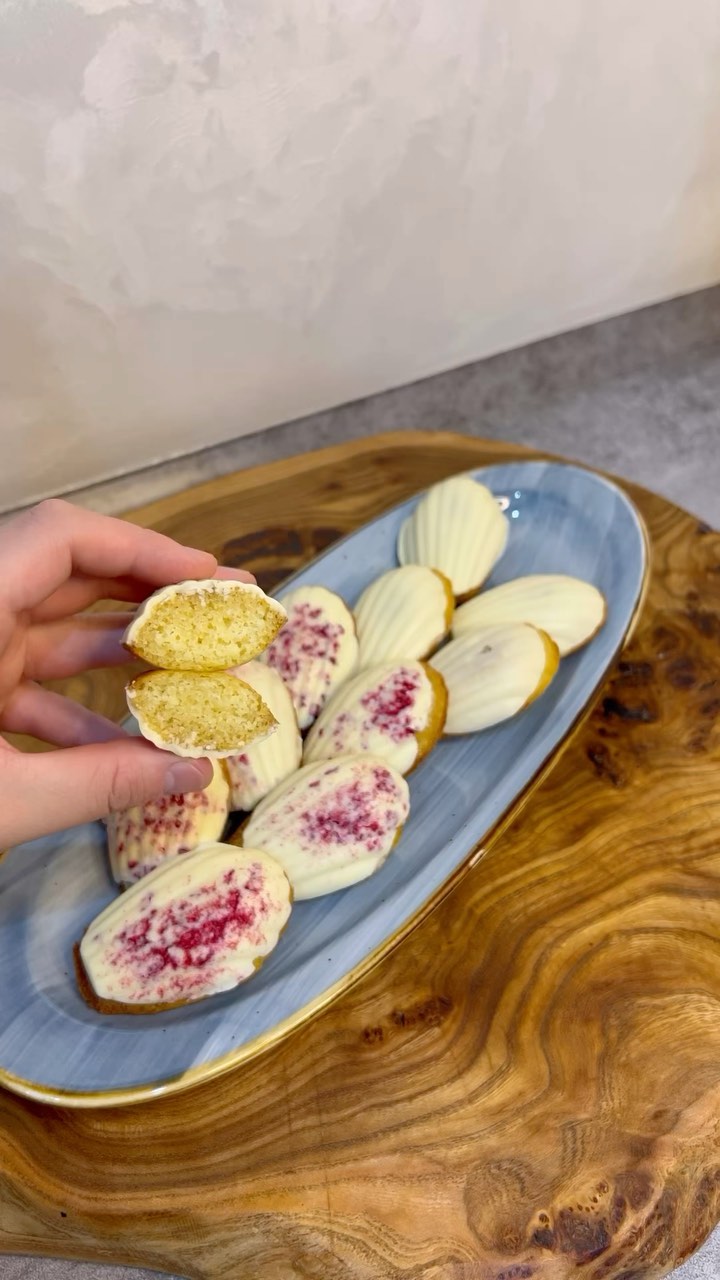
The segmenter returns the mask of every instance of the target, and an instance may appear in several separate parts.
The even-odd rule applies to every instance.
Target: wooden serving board
[[[208,1280],[534,1280],[645,1280],[665,1274],[701,1242],[720,1214],[720,537],[661,498],[627,485],[650,527],[653,563],[649,594],[633,640],[610,675],[591,712],[522,811],[488,841],[487,854],[417,930],[338,1002],[261,1059],[183,1095],[126,1109],[85,1112],[49,1108],[0,1092],[0,1248],[143,1265]],[[254,570],[269,588],[333,540],[445,474],[529,452],[444,434],[402,434],[343,446],[217,480],[135,512],[133,518]],[[75,694],[114,715],[122,711],[121,676],[107,674],[71,684]]]

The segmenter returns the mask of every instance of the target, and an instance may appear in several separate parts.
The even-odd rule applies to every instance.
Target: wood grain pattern
[[[699,1244],[720,1216],[720,788],[720,538],[660,498],[628,487],[651,528],[653,567],[647,603],[631,645],[617,663],[590,714],[548,778],[460,885],[405,942],[343,999],[262,1059],[184,1095],[119,1111],[81,1112],[43,1107],[0,1093],[0,1250],[42,1252],[147,1265],[207,1280],[417,1280],[650,1280],[666,1273]],[[358,443],[219,480],[137,512],[134,518],[256,569],[269,586],[334,538],[445,474],[527,452],[448,435],[402,435]],[[102,675],[72,686],[82,699],[117,714],[121,682]]]

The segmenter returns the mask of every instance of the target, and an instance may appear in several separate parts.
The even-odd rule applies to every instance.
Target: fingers
[[[122,637],[133,617],[132,613],[115,614],[109,613],[97,613],[34,626],[28,631],[26,640],[25,677],[31,680],[43,680],[67,677],[87,670],[122,665],[132,660],[132,655],[122,646]]]
[[[183,759],[158,750],[148,742],[129,738],[34,755],[4,752],[0,777],[0,849],[74,825],[103,817],[109,813],[145,803],[164,794],[175,794],[203,789],[212,779],[212,766],[209,761]]]
[[[13,610],[33,609],[75,575],[103,579],[128,578],[144,581],[149,589],[185,579],[213,576],[218,564],[210,553],[184,547],[163,535],[120,520],[75,507],[60,500],[51,499],[24,513],[0,528],[0,560],[2,595]]]
[[[97,581],[69,581],[33,611],[34,624],[28,633],[25,674],[28,679],[41,680],[65,677],[89,669],[123,664],[131,660],[131,656],[122,646],[122,634],[133,619],[134,613],[99,613],[68,617],[64,606],[75,604],[86,605],[92,602],[89,595],[98,588],[101,594],[95,598],[107,598],[107,590],[113,583]],[[254,583],[254,577],[245,571],[220,566],[213,577]],[[138,582],[124,584],[132,594],[128,598],[144,599],[147,595],[147,586]]]
[[[51,621],[80,612],[100,600],[124,600],[138,603],[146,599],[152,589],[147,582],[130,578],[107,579],[75,577],[55,591],[45,600],[35,607],[32,613],[32,620],[38,622]],[[225,579],[255,582],[254,576],[246,571],[220,567],[212,576]]]
[[[67,698],[28,682],[18,687],[4,708],[0,717],[0,728],[5,732],[28,734],[44,742],[63,747],[108,741],[129,736],[119,725]]]
[[[77,576],[72,578],[35,607],[32,612],[32,621],[37,622],[52,621],[79,613],[101,600],[125,601],[138,603],[145,599],[151,590],[146,582],[128,578],[106,579]]]

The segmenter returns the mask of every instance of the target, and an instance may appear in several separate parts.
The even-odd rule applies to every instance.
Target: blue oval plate
[[[297,903],[281,943],[250,984],[196,1005],[149,1016],[103,1016],[88,1008],[76,990],[71,950],[86,926],[115,894],[106,865],[104,827],[96,823],[12,849],[0,865],[0,1082],[26,1096],[73,1106],[117,1105],[174,1092],[212,1077],[264,1051],[341,993],[404,936],[482,854],[482,841],[527,790],[566,739],[622,645],[638,611],[647,571],[646,536],[642,522],[628,498],[615,485],[583,469],[556,463],[520,462],[473,471],[506,504],[511,523],[509,545],[491,581],[495,583],[533,572],[564,572],[595,582],[608,600],[608,618],[602,630],[585,649],[565,659],[548,692],[521,715],[485,733],[441,742],[410,778],[411,814],[401,840],[382,869],[372,878],[332,897]],[[353,602],[372,579],[395,564],[396,534],[414,499],[385,514],[335,546],[294,577],[293,584],[321,583]]]

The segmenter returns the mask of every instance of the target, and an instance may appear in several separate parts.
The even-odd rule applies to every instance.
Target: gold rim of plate
[[[644,547],[643,576],[635,607],[619,643],[576,717],[544,763],[476,846],[414,914],[340,980],[271,1030],[213,1060],[156,1083],[102,1091],[84,1092],[49,1088],[0,1069],[0,1085],[25,1098],[43,1103],[80,1109],[115,1108],[171,1096],[216,1079],[266,1053],[351,989],[406,939],[453,890],[511,824],[535,791],[549,774],[580,729],[593,699],[606,674],[633,635],[646,600],[651,566],[651,543],[645,519],[624,489],[620,488],[633,510],[642,535]],[[580,468],[598,476],[591,468]]]

